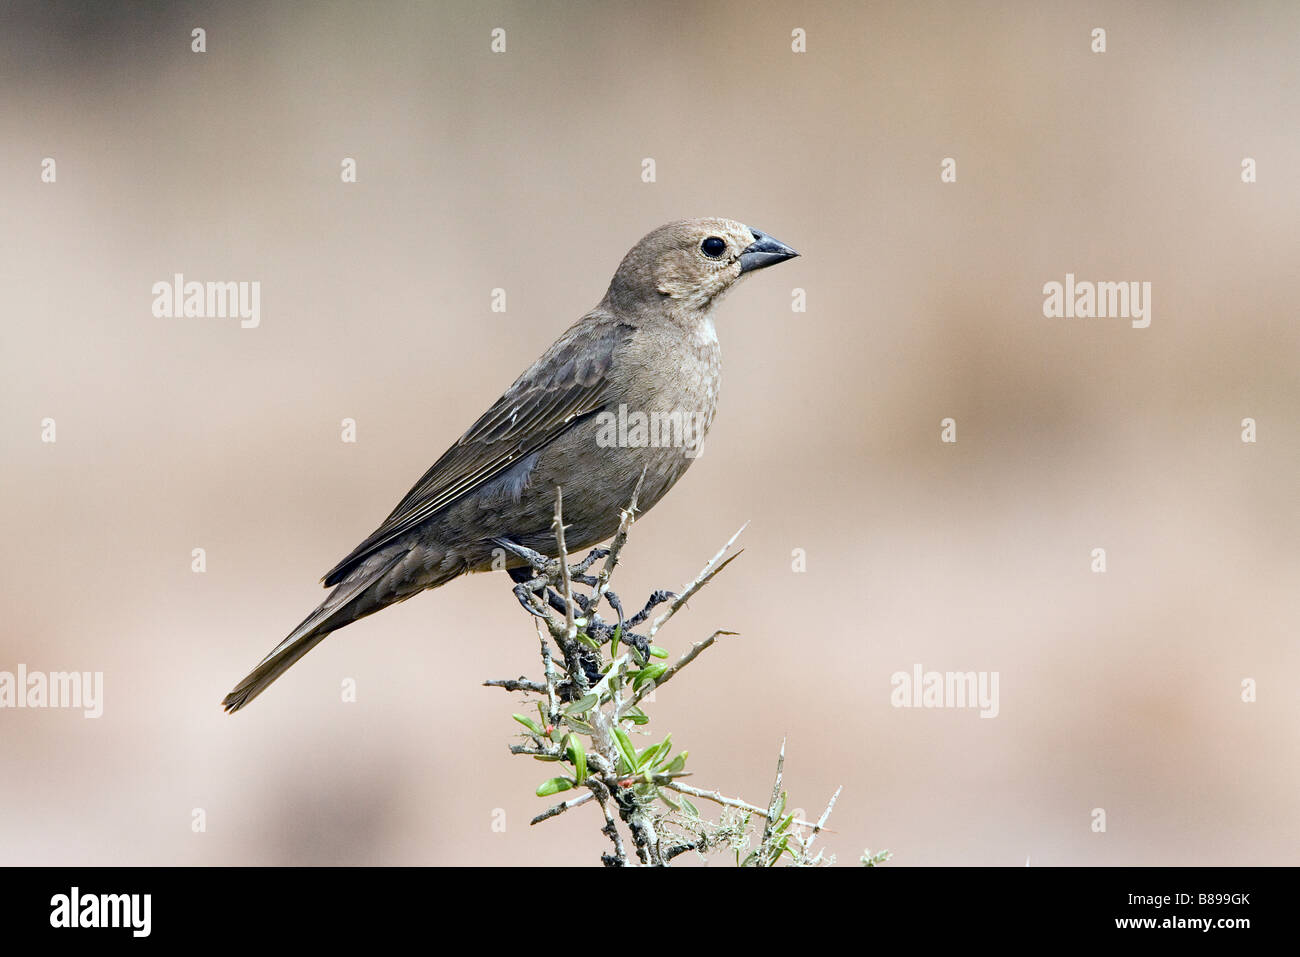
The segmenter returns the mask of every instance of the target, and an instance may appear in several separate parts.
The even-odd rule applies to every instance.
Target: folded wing
[[[483,486],[521,459],[538,452],[582,420],[603,410],[610,397],[609,372],[621,345],[633,329],[632,325],[595,315],[577,323],[527,370],[417,482],[378,529],[326,574],[324,585],[335,586],[371,554],[428,520],[455,501]]]

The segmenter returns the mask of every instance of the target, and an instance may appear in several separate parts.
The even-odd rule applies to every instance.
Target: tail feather
[[[321,605],[316,609],[282,641],[223,699],[222,704],[227,713],[238,711],[255,698],[295,663],[332,632],[383,606],[382,602],[365,609],[356,607],[373,585],[379,582],[405,555],[405,551],[399,551],[382,564],[337,586]]]
[[[294,639],[266,658],[229,693],[222,699],[222,704],[227,713],[232,713],[241,709],[257,696],[298,660],[334,630],[317,628]]]

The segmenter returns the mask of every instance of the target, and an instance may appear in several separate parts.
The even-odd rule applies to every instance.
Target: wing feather
[[[324,584],[335,585],[368,556],[428,520],[455,501],[485,484],[520,460],[547,446],[579,421],[604,409],[612,391],[608,375],[618,349],[634,328],[629,324],[593,316],[580,321],[555,343],[437,461],[411,489],[380,527],[326,574]]]

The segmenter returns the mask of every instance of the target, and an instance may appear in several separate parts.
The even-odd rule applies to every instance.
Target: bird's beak
[[[796,251],[777,240],[756,229],[750,229],[756,240],[744,250],[739,258],[741,274],[773,265],[798,256]]]

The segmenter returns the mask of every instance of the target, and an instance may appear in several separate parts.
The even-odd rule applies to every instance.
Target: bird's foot
[[[598,654],[589,651],[580,655],[579,662],[587,681],[589,688],[599,683],[604,677],[600,669],[600,659]]]
[[[630,619],[627,623],[628,627],[635,627],[645,621],[655,607],[666,602],[674,600],[677,596],[674,592],[667,590],[656,590],[649,598],[644,608]]]
[[[568,611],[564,598],[559,591],[552,587],[547,588],[547,602],[552,609],[562,615],[566,615]],[[572,596],[577,607],[577,617],[586,617],[590,606],[590,599],[582,594],[574,592]]]
[[[669,590],[654,591],[642,610],[628,619],[619,595],[607,588],[601,595],[617,615],[617,623],[606,622],[595,612],[596,598],[595,591],[600,585],[598,576],[587,574],[594,563],[609,555],[608,548],[594,548],[578,563],[569,567],[570,583],[594,589],[592,596],[572,592],[576,616],[584,619],[582,631],[601,645],[611,643],[616,636],[632,649],[642,665],[650,659],[649,639],[631,630],[646,621],[655,607],[678,596]],[[558,560],[550,559],[538,552],[504,538],[494,538],[493,542],[528,565],[507,570],[515,585],[514,592],[521,605],[532,615],[545,619],[547,607],[560,615],[567,615],[569,610],[565,598],[558,589],[562,580]],[[597,659],[582,659],[582,670],[592,682],[600,681]]]
[[[639,659],[638,664],[644,665],[651,660],[650,645],[646,636],[629,631],[624,631],[619,634],[622,641],[634,650]]]
[[[492,543],[527,563],[534,576],[559,577],[559,564],[557,559],[552,559],[534,550],[518,544],[506,538],[498,537],[491,539]],[[610,554],[607,548],[595,548],[583,559],[569,568],[571,581],[590,587],[595,587],[598,583],[596,577],[586,574],[594,563]],[[517,582],[523,580],[513,575],[521,569],[512,569],[512,576]]]
[[[518,601],[525,610],[534,616],[545,619],[547,617],[544,611],[540,610],[535,606],[536,588],[532,583],[537,582],[544,584],[544,579],[535,579],[531,581],[524,581],[516,584],[513,591]]]
[[[616,612],[618,619],[616,631],[611,630],[611,640],[615,632],[622,639],[629,637],[625,620],[625,616],[621,600],[612,590],[606,589],[604,596],[612,609]],[[634,642],[629,642],[640,654],[641,648]],[[646,656],[642,655],[643,661]]]
[[[591,550],[587,556],[580,562],[576,566],[572,566],[571,573],[578,575],[584,575],[595,562],[609,555],[609,548],[598,547]]]

